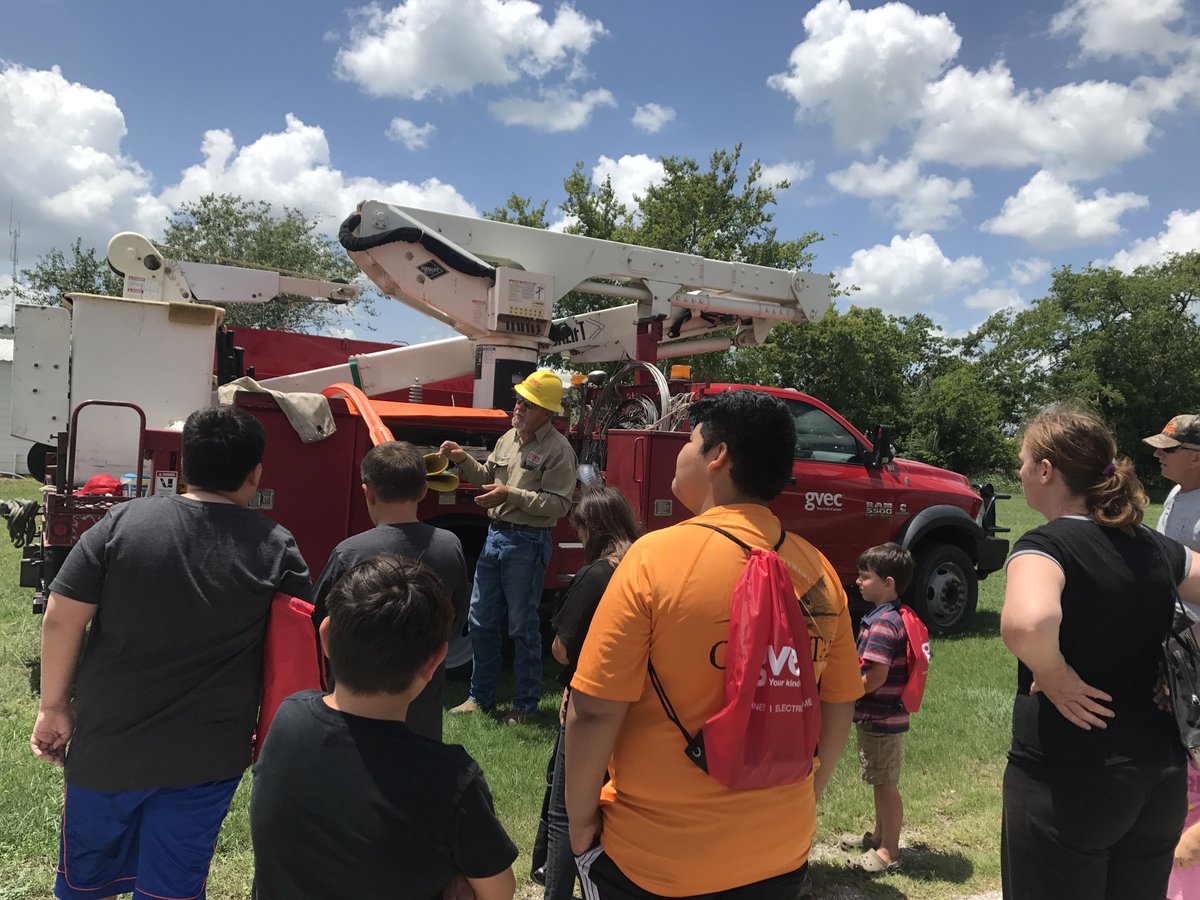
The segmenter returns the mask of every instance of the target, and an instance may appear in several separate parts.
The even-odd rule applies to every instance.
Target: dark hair
[[[186,420],[182,434],[182,470],[188,486],[203,490],[232,491],[239,489],[263,458],[266,440],[265,431],[261,423],[245,410],[232,406],[219,406],[196,410]]]
[[[1084,499],[1089,518],[1101,525],[1130,531],[1141,523],[1148,500],[1129,458],[1116,459],[1117,447],[1111,431],[1099,418],[1089,412],[1055,405],[1042,411],[1026,424],[1023,430],[1023,442],[1034,462],[1048,460],[1060,474],[1068,490]]]
[[[416,674],[448,640],[454,617],[453,607],[440,579],[431,569],[418,561],[385,554],[357,564],[336,582],[327,598],[329,621],[327,648],[331,669],[338,683],[350,690],[362,694],[401,693],[410,687]]]
[[[689,415],[692,426],[701,425],[702,448],[705,453],[721,442],[726,444],[731,461],[730,475],[734,486],[743,494],[756,500],[769,501],[779,495],[792,475],[796,437],[794,420],[790,410],[782,400],[762,391],[737,390],[700,399],[689,408]]]
[[[390,441],[375,446],[364,456],[360,468],[361,480],[370,487],[381,501],[388,503],[419,500],[425,490],[427,469],[422,455],[412,444],[405,441]]]
[[[582,527],[588,532],[584,548],[586,561],[591,562],[604,556],[617,563],[641,533],[634,511],[626,497],[617,489],[609,487],[585,491],[570,513],[570,521],[577,529]]]
[[[883,579],[890,577],[894,580],[896,593],[902,595],[912,581],[914,564],[911,553],[893,541],[868,548],[857,558],[856,567],[860,572],[869,572]]]

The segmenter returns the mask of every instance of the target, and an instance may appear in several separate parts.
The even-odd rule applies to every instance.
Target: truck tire
[[[978,598],[978,580],[972,560],[964,550],[952,544],[934,544],[920,547],[916,553],[914,580],[911,589],[911,605],[925,623],[931,634],[948,635],[960,633],[970,625],[976,609]]]

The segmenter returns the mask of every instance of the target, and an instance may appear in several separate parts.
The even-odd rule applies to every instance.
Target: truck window
[[[823,411],[803,401],[785,400],[791,410],[795,423],[797,435],[795,455],[797,459],[847,463],[860,461],[861,446],[847,429]]]

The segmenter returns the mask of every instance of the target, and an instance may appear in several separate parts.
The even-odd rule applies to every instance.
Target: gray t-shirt
[[[1200,552],[1200,489],[1183,492],[1177,484],[1165,500],[1163,510],[1157,526],[1157,530],[1194,551]]]
[[[261,514],[230,504],[202,502],[175,495],[162,495],[118,504],[74,546],[50,587],[54,593],[99,607],[90,627],[75,690],[76,729],[66,757],[66,781],[71,784],[95,790],[121,790],[188,785],[238,777],[249,764],[262,684],[262,649],[271,597],[278,591],[306,600],[312,590],[306,565],[290,532]]]
[[[314,621],[318,624],[327,616],[326,599],[334,584],[350,569],[362,562],[381,555],[390,554],[422,562],[438,575],[451,599],[455,613],[455,628],[461,628],[466,614],[471,588],[460,540],[452,532],[420,522],[381,525],[344,540],[335,547],[314,588]],[[442,738],[442,713],[445,676],[444,666],[439,666],[430,682],[411,703],[406,720],[409,728],[417,734],[438,741]]]

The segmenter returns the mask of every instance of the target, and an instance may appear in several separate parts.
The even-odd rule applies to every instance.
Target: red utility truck
[[[267,302],[280,293],[300,293],[342,302],[354,299],[354,287],[282,278],[271,273],[172,261],[138,235],[120,234],[109,245],[109,261],[126,279],[123,299],[73,295],[67,308],[18,308],[14,360],[13,433],[50,447],[42,536],[26,553],[21,583],[37,589],[35,608],[73,541],[120,498],[76,495],[75,490],[92,474],[132,475],[130,494],[181,489],[178,424],[191,410],[216,401],[212,347],[216,344],[216,382],[257,374],[260,392],[240,391],[232,399],[262,421],[269,435],[257,507],[292,530],[313,571],[319,571],[336,542],[370,526],[359,488],[358,464],[371,444],[392,435],[431,451],[448,438],[482,458],[508,428],[513,386],[537,367],[539,355],[558,351],[573,364],[627,360],[618,373],[578,376],[566,393],[563,427],[585,464],[628,495],[647,530],[675,523],[689,516],[669,491],[676,453],[688,435],[687,407],[699,397],[735,388],[766,391],[789,405],[798,428],[793,480],[772,506],[788,529],[806,536],[830,558],[853,596],[856,557],[867,546],[893,539],[912,550],[918,566],[909,600],[936,634],[966,629],[975,610],[979,580],[1002,566],[1009,546],[995,523],[995,494],[957,474],[893,456],[887,425],[867,437],[820,400],[790,389],[708,383],[675,366],[668,379],[659,360],[759,343],[778,321],[815,322],[829,305],[829,280],[823,276],[722,261],[367,201],[343,225],[340,237],[349,254],[381,291],[455,328],[463,337],[408,347],[347,347],[335,339],[222,329],[219,302]],[[451,492],[430,493],[421,510],[423,519],[458,533],[470,558],[482,544],[487,522],[468,483]],[[556,547],[546,578],[547,601],[553,603],[583,560],[578,540],[564,520],[554,533]],[[301,439],[287,394],[326,393],[336,429]],[[572,290],[634,302],[552,321],[554,304]]]

